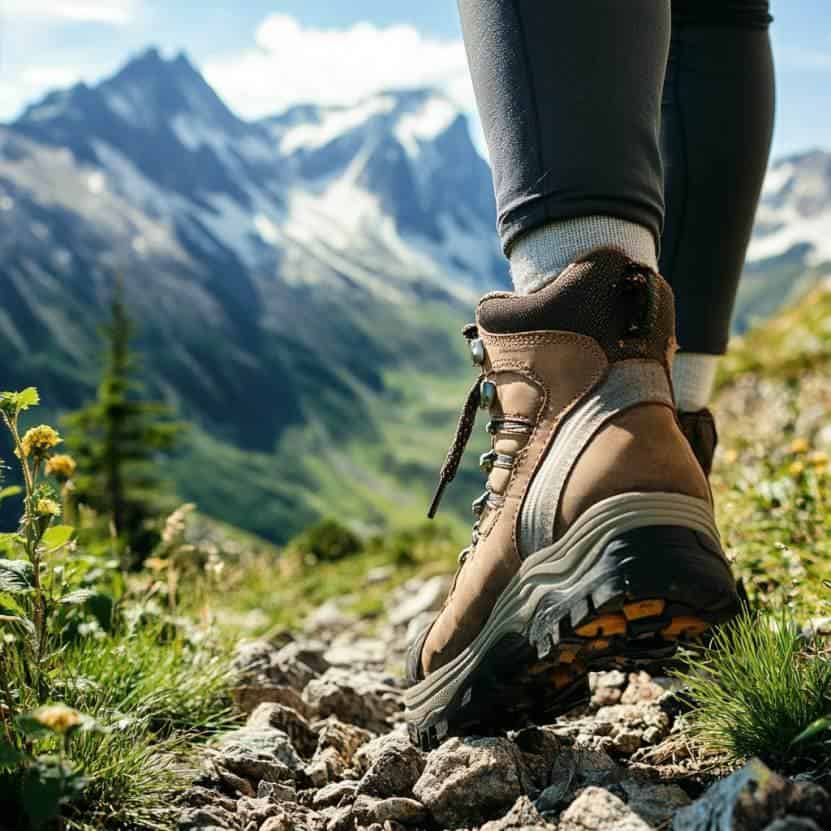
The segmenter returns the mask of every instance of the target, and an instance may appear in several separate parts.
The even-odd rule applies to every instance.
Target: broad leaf
[[[813,722],[793,739],[790,744],[792,745],[814,738],[820,734],[831,729],[831,714],[817,719]]]
[[[67,544],[71,539],[75,530],[72,526],[66,525],[57,525],[51,527],[46,531],[41,539],[41,545],[52,551],[53,551]]]
[[[18,603],[12,595],[0,593],[0,615],[6,614],[19,615],[24,613],[22,606],[18,604]]]
[[[12,485],[0,489],[0,501],[12,496],[15,496],[22,493],[22,488],[16,485]]]
[[[0,559],[0,592],[13,594],[28,591],[33,587],[33,567],[29,561]]]
[[[15,768],[27,758],[25,754],[20,751],[12,745],[5,741],[0,740],[0,771],[11,770]]]

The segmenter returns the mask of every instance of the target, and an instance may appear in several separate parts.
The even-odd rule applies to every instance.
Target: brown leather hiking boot
[[[709,409],[705,408],[697,411],[685,412],[679,412],[679,421],[683,432],[690,444],[705,474],[709,476],[711,472],[713,460],[718,441],[718,437],[714,417]]]
[[[489,474],[486,492],[472,504],[476,517],[472,545],[461,554],[459,571],[442,610],[411,647],[408,662],[407,717],[414,742],[432,748],[446,736],[483,728],[518,727],[527,719],[542,720],[565,710],[584,689],[588,670],[616,666],[651,666],[673,655],[678,642],[732,617],[738,610],[736,589],[715,528],[707,480],[677,422],[668,366],[675,348],[673,292],[660,276],[611,249],[598,249],[566,269],[554,282],[532,295],[489,294],[479,302],[476,326],[466,329],[474,361],[482,372],[470,394],[442,474],[431,516],[444,487],[454,477],[479,406],[490,409],[493,449],[480,460]]]

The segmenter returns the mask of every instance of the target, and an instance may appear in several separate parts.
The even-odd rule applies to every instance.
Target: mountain
[[[6,387],[36,383],[56,411],[78,406],[95,389],[99,348],[96,332],[115,274],[122,274],[149,385],[193,424],[187,447],[169,468],[182,496],[197,501],[203,510],[280,542],[322,513],[362,518],[369,524],[421,514],[471,374],[459,333],[479,292],[508,286],[508,274],[494,233],[495,213],[489,169],[472,144],[466,119],[450,101],[435,90],[390,90],[346,107],[298,106],[259,121],[243,121],[226,106],[184,54],[168,61],[152,48],[101,83],[52,92],[0,130],[0,342],[6,361]],[[782,302],[797,280],[816,280],[827,260],[829,156],[817,153],[785,160],[772,168],[737,320],[740,326]],[[469,466],[449,496],[450,508],[464,509],[478,476]]]
[[[778,310],[783,304],[794,300],[822,278],[831,275],[831,153],[816,149],[781,159],[773,164],[766,179],[748,254],[748,260],[738,297],[734,325],[737,331],[744,331],[756,320],[765,319]]]
[[[386,92],[351,107],[301,107],[259,122],[244,122],[228,109],[184,55],[168,61],[151,49],[96,86],[79,85],[47,95],[0,131],[0,342],[7,360],[5,386],[38,383],[45,400],[62,409],[76,406],[89,396],[96,379],[99,346],[96,333],[115,273],[123,276],[130,308],[140,327],[139,345],[148,382],[195,425],[189,448],[171,467],[183,497],[196,499],[203,509],[280,541],[317,515],[347,507],[357,516],[372,518],[422,508],[458,405],[456,384],[428,385],[427,378],[466,375],[459,330],[481,290],[509,285],[494,233],[494,208],[488,168],[472,145],[464,117],[441,94],[426,90]]]

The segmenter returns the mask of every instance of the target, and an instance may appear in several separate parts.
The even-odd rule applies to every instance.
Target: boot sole
[[[501,595],[481,632],[461,654],[406,692],[407,719],[412,742],[423,749],[433,749],[451,735],[489,732],[549,721],[588,698],[588,672],[611,668],[661,670],[671,663],[680,643],[697,640],[711,626],[731,620],[740,610],[735,583],[721,549],[710,506],[701,500],[676,494],[634,493],[616,496],[597,504],[578,519],[560,541],[528,557]]]

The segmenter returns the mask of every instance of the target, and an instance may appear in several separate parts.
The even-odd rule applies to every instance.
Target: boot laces
[[[481,371],[467,394],[451,445],[439,473],[439,481],[428,511],[428,517],[432,519],[436,515],[443,495],[448,484],[453,481],[457,473],[475,424],[477,413],[482,403],[482,388],[487,373]],[[529,420],[520,418],[492,417],[488,424],[487,428],[492,437],[491,450],[483,455],[481,465],[484,470],[489,471],[484,462],[504,467],[512,461],[507,455],[498,453],[494,447],[497,433],[511,433],[528,434],[532,426]],[[498,497],[487,488],[473,503],[473,511],[478,517],[473,526],[471,545],[463,550],[459,556],[459,564],[463,564],[474,549],[479,539],[480,519],[478,518],[490,502]],[[470,324],[463,329],[463,336],[471,343],[478,339],[478,330],[475,324]],[[487,407],[492,410],[495,399],[495,395]]]

